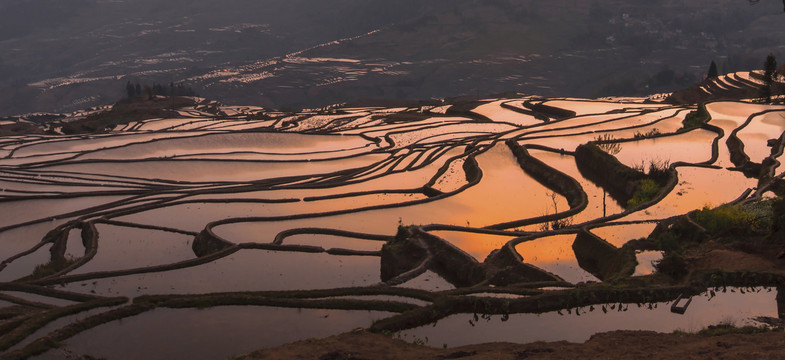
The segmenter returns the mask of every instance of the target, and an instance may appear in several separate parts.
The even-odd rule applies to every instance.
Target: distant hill
[[[228,103],[252,103],[272,107],[312,107],[365,98],[421,99],[515,91],[551,96],[639,95],[679,90],[703,79],[711,60],[717,61],[721,73],[759,68],[768,52],[785,55],[785,34],[781,4],[776,1],[761,2],[754,6],[743,0],[659,0],[640,2],[613,0],[482,0],[433,0],[429,1],[337,0],[328,2],[309,0],[152,1],[73,0],[66,6],[55,0],[22,0],[0,4],[0,116],[35,111],[65,111],[113,102],[122,97],[127,80],[166,83],[187,83],[204,96]]]

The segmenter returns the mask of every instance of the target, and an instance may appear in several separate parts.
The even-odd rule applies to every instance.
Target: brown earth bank
[[[724,333],[716,330],[713,334],[686,334],[682,333],[664,334],[647,331],[614,331],[595,335],[583,344],[564,342],[537,342],[528,344],[492,343],[445,349],[438,349],[412,344],[387,336],[360,331],[319,339],[311,339],[260,350],[246,355],[238,356],[234,360],[289,359],[348,360],[375,359],[535,359],[745,359],[785,359],[785,332],[747,333]]]

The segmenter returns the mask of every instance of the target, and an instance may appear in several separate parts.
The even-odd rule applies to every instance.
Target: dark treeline
[[[139,82],[133,83],[129,80],[126,85],[126,94],[129,99],[145,96],[150,99],[157,95],[164,96],[199,96],[191,87],[187,87],[182,84],[177,84],[171,83],[167,86],[155,83],[151,86],[147,84],[141,85]]]

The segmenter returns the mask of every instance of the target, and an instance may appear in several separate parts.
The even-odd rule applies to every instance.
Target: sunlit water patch
[[[697,129],[683,134],[621,143],[619,152],[616,156],[618,160],[629,166],[642,166],[648,170],[649,164],[668,164],[677,162],[698,163],[709,161],[712,156],[712,143],[718,134],[702,129]]]
[[[34,274],[50,287],[84,296],[127,296],[262,291],[331,290],[321,299],[388,300],[428,305],[425,301],[391,295],[350,295],[380,289],[383,246],[395,236],[401,226],[418,225],[481,262],[512,240],[524,262],[575,284],[601,281],[580,267],[572,246],[578,230],[569,225],[587,223],[590,231],[618,248],[652,233],[656,220],[731,201],[758,183],[731,168],[726,139],[756,111],[775,111],[758,117],[738,133],[753,161],[760,161],[785,128],[778,107],[721,102],[710,103],[711,124],[724,129],[715,168],[678,166],[679,182],[660,202],[605,224],[601,218],[626,211],[579,171],[572,150],[601,136],[620,140],[617,158],[627,165],[646,168],[648,164],[703,163],[711,159],[716,133],[705,129],[677,132],[690,108],[655,104],[568,99],[544,101],[548,105],[577,112],[578,116],[545,122],[523,106],[528,97],[514,99],[488,99],[463,116],[441,116],[451,105],[388,109],[379,107],[314,110],[291,115],[253,107],[221,107],[214,103],[178,110],[181,117],[144,120],[120,126],[119,131],[92,135],[7,137],[0,139],[0,153],[12,157],[0,160],[0,199],[4,211],[0,226],[17,227],[0,233],[4,259],[34,248],[47,232],[78,215],[81,221],[96,221],[98,252],[78,268],[52,279],[45,278],[54,271],[50,243],[3,266],[0,281],[12,281]],[[430,327],[404,332],[438,346],[491,341],[582,340],[599,331],[634,328],[664,331],[697,329],[726,318],[744,325],[748,316],[776,314],[769,298],[759,301],[758,294],[728,302],[736,294],[729,292],[707,302],[698,296],[681,318],[666,311],[669,305],[604,304],[537,315],[511,313],[507,322],[470,315],[453,315]],[[256,317],[274,317],[289,310],[223,306],[204,310],[156,310],[93,328],[63,343],[66,350],[113,358],[155,356],[203,356],[205,340],[195,345],[193,327],[217,340],[228,334],[251,332]],[[516,158],[506,140],[528,148],[530,155],[575,180],[587,195],[588,206],[567,219],[544,221],[539,217],[569,210],[568,203],[551,179],[524,171],[526,157]],[[428,298],[455,287],[444,272],[420,269],[395,289],[405,296]],[[365,311],[335,312],[330,310],[283,325],[267,322],[280,329],[315,328],[322,319],[350,317],[352,326],[369,326],[371,318],[354,316]],[[91,251],[80,229],[88,224],[75,223],[64,231],[66,261],[72,263]],[[237,335],[215,346],[215,356],[223,357],[268,344]],[[203,240],[211,232],[229,243],[216,243],[217,248],[227,247],[221,258],[198,259],[195,239]],[[339,320],[313,334],[295,331],[269,345],[349,330]],[[661,252],[637,252],[636,277],[653,273]],[[175,340],[163,344],[138,330],[162,323],[178,334]],[[516,295],[497,289],[465,295],[523,301],[534,295]],[[567,283],[526,284],[549,292]],[[325,82],[346,80],[356,75],[323,78]],[[536,233],[565,226],[558,235]],[[16,292],[30,300],[41,299],[24,292]],[[56,326],[84,318],[70,317]],[[52,350],[41,359],[58,355]],[[101,313],[95,309],[79,315]],[[196,352],[171,352],[178,348]]]
[[[531,264],[554,274],[569,282],[576,283],[590,281],[598,281],[598,279],[583,269],[578,265],[578,261],[572,248],[572,245],[575,239],[575,235],[571,234],[567,235],[562,235],[548,236],[524,242],[516,246],[516,250],[523,258],[524,263]]]
[[[706,206],[717,206],[734,200],[741,196],[743,192],[756,186],[757,180],[749,179],[740,172],[727,171],[707,168],[689,167],[678,167],[679,177],[679,184],[662,201],[642,211],[631,214],[622,220],[662,219],[686,213],[693,210],[700,209]]]
[[[598,101],[576,100],[551,100],[543,102],[544,105],[575,111],[578,116],[589,114],[607,113],[613,111],[623,112],[626,111],[638,111],[641,109],[655,109],[665,107],[663,104],[649,104],[635,103],[613,102]]]

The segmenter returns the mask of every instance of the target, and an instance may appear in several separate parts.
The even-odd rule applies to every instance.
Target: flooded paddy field
[[[230,107],[212,114],[193,108],[177,109],[180,116],[121,123],[100,134],[64,135],[54,123],[48,135],[0,137],[0,348],[8,358],[58,359],[80,353],[112,359],[226,357],[266,346],[345,332],[361,327],[440,347],[497,341],[526,342],[544,340],[584,341],[597,332],[626,329],[694,331],[727,320],[739,325],[761,324],[754,319],[781,317],[785,310],[779,273],[749,283],[717,273],[701,286],[676,282],[648,290],[667,249],[645,242],[660,224],[707,206],[746,204],[770,197],[783,173],[779,162],[785,142],[785,107],[733,102],[709,102],[700,125],[685,125],[697,108],[655,103],[532,98],[483,99],[468,104],[395,108],[334,108],[285,114],[254,107]],[[635,172],[633,182],[620,183],[611,171]],[[178,334],[162,342],[148,328]],[[646,185],[654,188],[644,198],[641,191]]]

